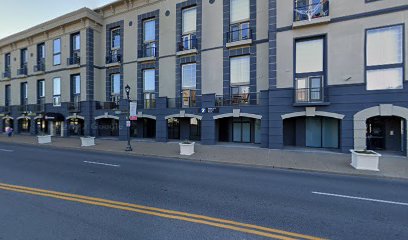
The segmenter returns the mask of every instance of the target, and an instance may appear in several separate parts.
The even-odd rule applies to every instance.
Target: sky
[[[42,23],[78,9],[85,7],[93,9],[114,1],[115,0],[0,0],[0,39]]]

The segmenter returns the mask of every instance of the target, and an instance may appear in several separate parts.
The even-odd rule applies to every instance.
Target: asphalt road
[[[165,159],[62,150],[39,147],[6,144],[0,143],[0,240],[53,240],[152,239],[266,239],[270,237],[257,233],[262,232],[297,239],[296,235],[281,234],[278,230],[330,239],[408,239],[408,181],[368,178],[272,169],[266,169]],[[148,211],[105,203],[101,204],[106,199],[126,203],[158,208],[158,210]],[[157,212],[168,214],[167,209],[216,218],[209,221],[199,221],[191,215],[184,217],[177,213],[162,216]],[[252,232],[254,227],[230,227],[236,223],[245,223],[269,228]],[[5,184],[55,191],[62,193],[38,193],[42,190],[22,190],[16,187],[9,187]],[[63,193],[75,194],[103,199],[101,200],[78,200],[79,197],[66,197]],[[235,223],[220,222],[216,219],[231,220]]]

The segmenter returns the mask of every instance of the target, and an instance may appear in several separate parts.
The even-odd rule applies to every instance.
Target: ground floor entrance
[[[156,120],[148,118],[138,118],[138,120],[136,121],[131,121],[131,126],[130,133],[131,137],[138,138],[143,138],[154,139],[156,136]]]
[[[29,118],[20,118],[18,121],[18,133],[30,133],[31,121],[31,119]]]
[[[218,130],[218,141],[221,142],[247,143],[257,143],[255,144],[261,143],[261,120],[250,118],[243,117],[235,118],[221,118],[216,121],[216,126]]]
[[[67,121],[68,126],[68,135],[71,136],[83,136],[84,134],[84,121],[83,119],[75,118],[72,118]]]
[[[340,145],[340,122],[338,119],[326,117],[297,117],[293,118],[285,119],[283,123],[283,127],[284,145],[287,146],[305,147],[318,148],[333,148],[337,149]]]
[[[119,135],[119,120],[111,118],[102,118],[97,120],[96,119],[97,125],[97,135],[100,137],[118,137]]]
[[[399,117],[393,116],[386,116],[388,117],[381,116],[378,116],[367,119],[367,148],[371,150],[379,150],[399,152],[404,152],[405,147],[404,146],[405,132],[406,124],[405,120]]]
[[[168,139],[173,140],[185,140],[187,139],[193,141],[200,141],[201,139],[201,120],[200,120],[196,118],[169,118],[167,121],[167,127]]]

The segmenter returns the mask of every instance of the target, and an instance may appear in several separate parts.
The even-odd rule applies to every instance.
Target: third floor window
[[[156,56],[156,21],[155,19],[151,19],[143,22],[143,57],[152,57]]]
[[[45,43],[41,43],[37,45],[37,63],[42,63],[44,61],[45,57]]]
[[[61,63],[61,40],[60,38],[53,40],[53,65],[60,65]]]
[[[12,54],[8,53],[6,54],[5,55],[5,60],[4,64],[5,68],[5,72],[6,72],[10,71],[11,63],[11,55]]]
[[[120,28],[116,28],[111,30],[111,50],[117,50],[121,48],[121,39]]]
[[[196,7],[192,7],[190,8],[184,9],[182,13],[182,45],[183,49],[181,50],[195,49],[196,47],[196,25],[197,19],[196,14],[197,16],[197,11]]]
[[[20,68],[25,68],[27,67],[28,59],[28,52],[26,48],[24,49],[22,49],[20,53],[21,56],[20,57],[21,61],[20,59]]]
[[[250,0],[231,0],[230,17],[230,25],[229,42],[233,42],[242,40],[251,39],[249,20],[250,22]]]

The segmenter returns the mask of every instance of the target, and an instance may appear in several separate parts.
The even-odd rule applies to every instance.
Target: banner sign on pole
[[[132,120],[137,120],[137,102],[130,102],[130,115],[129,119]]]

